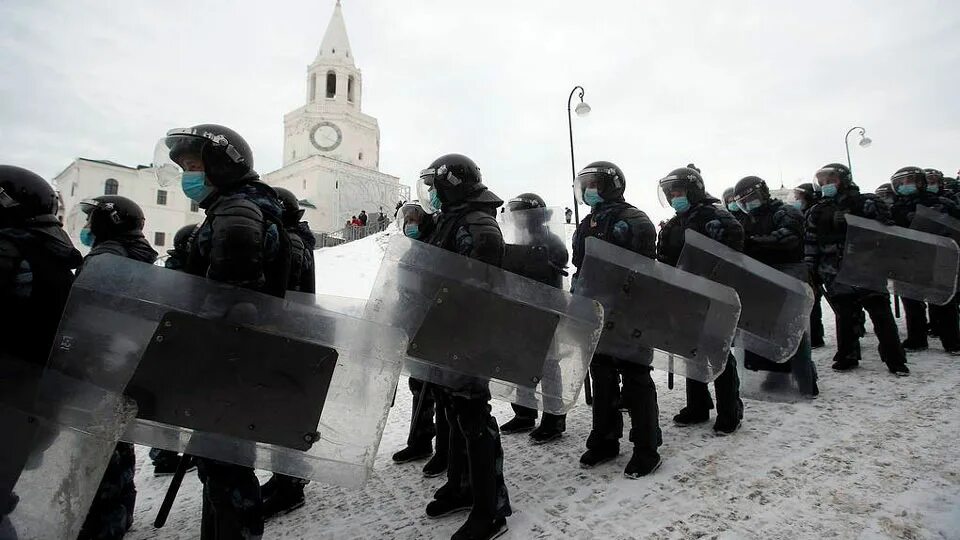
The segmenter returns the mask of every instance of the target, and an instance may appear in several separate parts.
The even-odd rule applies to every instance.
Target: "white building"
[[[283,167],[261,177],[270,185],[287,188],[296,194],[306,210],[305,217],[315,232],[331,232],[342,228],[347,220],[365,210],[372,219],[381,206],[390,215],[398,201],[409,199],[409,187],[401,185],[398,178],[378,171],[380,136],[377,120],[361,111],[362,83],[361,73],[355,64],[338,0],[316,59],[307,67],[306,104],[284,116],[284,144]],[[109,161],[78,158],[52,180],[60,193],[65,230],[81,251],[88,251],[79,243],[79,232],[86,220],[78,205],[81,200],[107,194],[118,194],[136,201],[143,209],[146,219],[144,234],[161,255],[171,248],[173,236],[180,227],[202,221],[204,216],[196,204],[185,197],[177,183],[165,188],[158,186],[150,166],[129,167]]]
[[[144,166],[130,167],[112,162],[78,158],[54,178],[53,182],[61,197],[61,202],[65,211],[62,215],[64,228],[77,248],[85,253],[90,249],[80,244],[79,233],[86,221],[86,215],[81,212],[79,204],[82,200],[106,194],[120,195],[136,201],[143,209],[146,219],[144,230],[145,237],[161,255],[165,255],[167,250],[172,248],[173,237],[177,230],[185,225],[198,223],[203,220],[203,214],[195,203],[186,197],[178,185],[162,188],[157,184],[152,167]]]
[[[409,199],[409,187],[401,185],[398,178],[379,171],[380,132],[377,120],[361,111],[363,83],[360,70],[356,67],[345,26],[341,6],[338,0],[316,57],[307,68],[305,105],[284,116],[284,151],[282,168],[264,175],[264,181],[271,185],[289,189],[303,202],[306,209],[305,218],[314,230],[327,232],[342,228],[349,219],[364,210],[372,216],[381,206],[389,216],[398,201]]]

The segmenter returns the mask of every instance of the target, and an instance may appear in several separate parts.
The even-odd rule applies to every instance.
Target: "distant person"
[[[352,216],[351,225],[354,227],[360,227],[361,223],[357,216]]]
[[[571,209],[569,207],[565,208],[565,219],[567,224],[571,224],[572,222],[573,213]]]
[[[365,210],[361,210],[361,211],[358,217],[360,222],[361,226],[365,227],[367,225],[368,221],[368,216]]]

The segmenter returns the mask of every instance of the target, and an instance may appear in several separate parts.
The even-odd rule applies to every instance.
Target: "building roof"
[[[354,67],[354,60],[348,37],[342,12],[340,0],[337,0],[336,4],[314,63],[334,65],[342,65]]]

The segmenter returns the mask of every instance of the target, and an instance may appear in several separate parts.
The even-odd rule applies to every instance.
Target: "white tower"
[[[400,184],[398,178],[379,171],[380,134],[377,120],[361,111],[362,85],[361,72],[356,66],[344,23],[341,5],[338,0],[316,57],[307,69],[306,104],[284,116],[284,144],[283,167],[262,177],[268,184],[289,189],[296,195],[306,210],[305,217],[315,231],[330,232],[343,228],[350,218],[365,210],[370,217],[382,208],[385,214],[392,215],[396,202],[409,198],[409,187]]]
[[[284,115],[285,137],[283,162],[285,166],[314,155],[321,155],[369,169],[379,170],[379,127],[376,119],[361,112],[362,74],[355,64],[344,21],[341,6],[338,0],[315,59],[307,68],[306,105]]]

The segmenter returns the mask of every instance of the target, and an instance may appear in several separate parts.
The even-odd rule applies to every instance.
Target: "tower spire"
[[[337,0],[330,20],[314,63],[322,63],[330,65],[339,65],[354,66],[354,60],[347,33],[342,11],[341,1]]]

